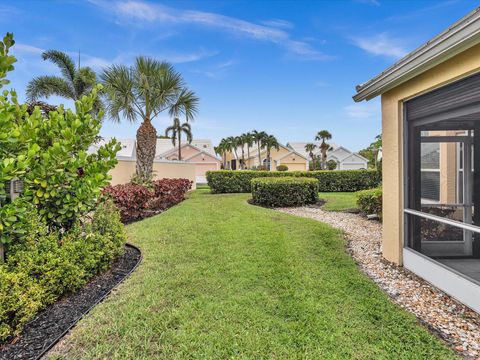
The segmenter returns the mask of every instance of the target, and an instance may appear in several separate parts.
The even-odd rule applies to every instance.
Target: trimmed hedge
[[[256,178],[251,180],[252,193],[253,203],[260,205],[271,207],[279,207],[300,206],[317,202],[318,200],[318,181],[312,178],[298,177],[272,177],[268,178]]]
[[[368,215],[373,214],[377,214],[381,219],[382,215],[382,188],[376,188],[374,189],[365,190],[357,192],[357,204],[359,208],[363,212]]]
[[[255,178],[264,177],[303,177],[316,178],[319,183],[319,192],[351,192],[378,187],[380,183],[380,177],[378,172],[374,170],[341,170],[329,171],[325,170],[321,171],[263,171],[241,170],[219,170],[217,171],[207,171],[207,181],[212,193],[216,194],[223,193],[246,193],[251,192],[251,180]]]

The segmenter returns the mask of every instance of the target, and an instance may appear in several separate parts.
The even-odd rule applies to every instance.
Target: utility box
[[[19,194],[23,193],[24,185],[23,181],[17,178],[12,179],[12,180],[7,182],[5,187],[7,202],[11,202],[21,195]]]

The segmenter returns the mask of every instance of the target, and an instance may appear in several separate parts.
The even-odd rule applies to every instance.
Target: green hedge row
[[[382,188],[376,188],[374,189],[359,191],[356,196],[357,196],[357,204],[359,208],[363,212],[368,215],[373,214],[377,214],[381,219],[382,215]]]
[[[268,178],[256,178],[251,181],[253,203],[270,207],[279,207],[300,206],[314,203],[318,201],[318,181],[312,178],[298,177],[272,177]]]
[[[371,170],[351,170],[321,171],[263,171],[241,170],[220,170],[216,171],[207,171],[207,181],[212,193],[246,193],[251,192],[251,180],[255,178],[264,177],[306,177],[317,178],[320,192],[351,192],[378,187],[381,179],[377,171]]]

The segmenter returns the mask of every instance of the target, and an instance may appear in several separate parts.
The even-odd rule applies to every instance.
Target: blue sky
[[[23,100],[27,83],[33,76],[57,73],[56,68],[40,58],[43,49],[59,49],[77,57],[80,49],[82,65],[88,65],[98,71],[114,63],[130,64],[136,55],[146,55],[171,62],[201,99],[199,115],[192,125],[195,138],[210,138],[215,142],[224,137],[255,129],[273,133],[281,142],[296,141],[311,141],[318,130],[327,129],[334,135],[332,141],[355,150],[366,147],[381,130],[379,99],[357,104],[351,99],[356,85],[367,80],[474,9],[476,5],[473,1],[393,1],[371,0],[334,1],[126,1],[23,1],[0,2],[0,26],[3,32],[13,32],[17,43],[13,51],[18,59],[15,72],[10,76],[11,85]],[[116,124],[106,120],[101,135],[132,139],[139,124]],[[158,132],[162,133],[171,120],[162,116],[154,122]],[[50,103],[68,102],[54,98]]]

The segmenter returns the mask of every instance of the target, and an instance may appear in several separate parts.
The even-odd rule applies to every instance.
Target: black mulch
[[[138,249],[126,244],[124,254],[117,259],[107,271],[93,278],[87,285],[77,292],[64,297],[44,310],[34,319],[25,326],[21,335],[10,343],[0,347],[0,359],[16,360],[37,359],[55,344],[78,320],[100,301],[118,284],[131,273],[141,260],[141,254]]]

